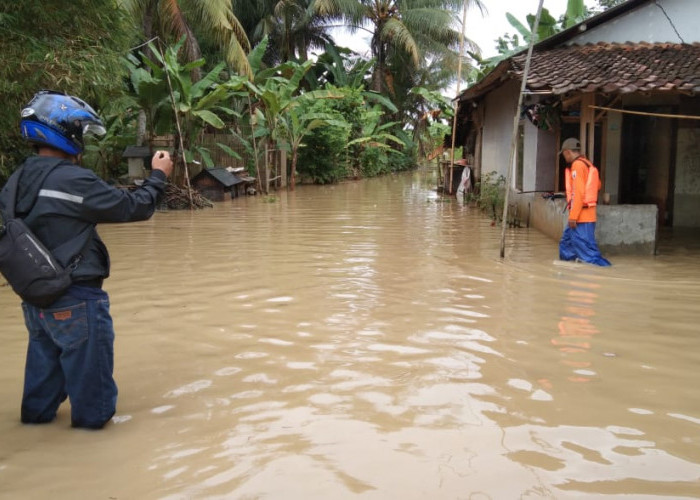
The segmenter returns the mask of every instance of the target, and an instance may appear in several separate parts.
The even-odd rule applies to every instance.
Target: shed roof
[[[122,154],[122,157],[127,158],[147,158],[152,156],[151,148],[147,146],[139,146],[131,145],[126,147]]]
[[[700,44],[650,43],[601,43],[594,44],[563,46],[533,53],[526,87],[532,91],[544,91],[559,95],[574,92],[630,93],[635,92],[700,92]],[[521,79],[524,72],[526,53],[521,53],[501,62],[487,77],[460,94],[460,100],[470,100],[480,96],[509,79]]]
[[[208,168],[203,170],[192,179],[194,180],[205,175],[211,176],[224,186],[226,187],[230,187],[245,181],[230,172],[226,168],[220,167],[215,168]]]

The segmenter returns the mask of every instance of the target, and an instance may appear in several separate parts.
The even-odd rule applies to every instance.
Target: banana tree
[[[147,110],[152,122],[152,130],[156,132],[167,130],[172,131],[174,124],[176,131],[176,149],[182,148],[182,157],[176,155],[176,170],[173,178],[176,183],[181,184],[187,180],[187,163],[193,162],[195,153],[199,155],[207,166],[213,166],[209,150],[197,144],[197,137],[208,127],[223,129],[226,123],[219,115],[235,116],[235,111],[224,104],[236,93],[247,85],[247,78],[235,75],[226,80],[221,78],[226,63],[220,63],[194,84],[191,78],[191,71],[206,64],[203,58],[183,65],[178,60],[177,55],[184,41],[184,37],[175,45],[167,48],[165,52],[158,51],[154,46],[150,47],[156,60],[153,61],[141,53],[141,60],[151,71],[135,66],[133,59],[132,83],[140,104]]]
[[[310,76],[314,77],[312,83],[317,84],[322,81],[329,82],[337,87],[364,88],[368,86],[371,75],[371,69],[375,62],[374,59],[367,60],[357,57],[350,57],[351,52],[349,49],[337,48],[334,44],[326,44],[324,53],[317,58],[316,69],[317,74]]]
[[[406,142],[396,135],[402,133],[399,122],[382,122],[383,111],[376,108],[365,113],[361,136],[348,142],[347,147],[353,159],[353,168],[363,176],[374,176],[388,171],[390,154],[399,154],[401,149],[406,148]]]
[[[536,42],[543,40],[561,31],[557,20],[549,13],[548,9],[543,8],[541,14],[537,32],[533,34],[532,29],[535,19],[535,15],[529,13],[526,17],[528,27],[520,22],[514,15],[509,12],[506,13],[506,17],[511,26],[516,29],[517,34],[511,35],[506,34],[497,40],[499,54],[488,59],[479,61],[482,65],[490,68],[495,67],[498,63],[527,48],[534,35]]]
[[[400,125],[398,122],[392,122],[382,123],[381,118],[383,113],[380,109],[376,109],[369,112],[365,115],[366,120],[362,130],[362,136],[348,142],[347,148],[356,144],[367,145],[383,149],[389,152],[394,151],[390,143],[401,147],[405,146],[405,142],[390,131]]]
[[[584,3],[584,0],[568,0],[567,5],[567,9],[564,16],[563,24],[563,28],[566,29],[579,23],[585,20],[590,14]]]
[[[301,82],[314,63],[308,60],[301,63],[287,62],[273,68],[260,69],[254,73],[254,81],[247,84],[256,103],[252,112],[253,137],[268,141],[279,147],[290,146],[293,154],[290,175],[290,188],[295,189],[296,160],[298,149],[302,144],[303,139],[309,132],[334,118],[305,113],[304,109],[315,99],[341,98],[345,94],[338,89],[328,90],[322,89],[301,93]],[[264,40],[253,52],[263,53],[268,41]],[[255,68],[259,67],[256,56],[251,59],[251,66]]]
[[[342,128],[350,128],[350,124],[336,116],[326,113],[309,113],[305,112],[305,105],[298,101],[297,105],[290,107],[285,114],[283,114],[278,122],[278,135],[287,140],[291,148],[290,189],[295,190],[295,176],[296,172],[299,148],[303,145],[303,139],[316,129],[325,126],[332,126]]]
[[[565,12],[559,20],[555,19],[546,8],[542,9],[537,32],[533,34],[532,29],[536,17],[533,13],[526,15],[527,27],[522,23],[511,13],[506,13],[507,20],[518,33],[513,35],[506,34],[497,40],[499,55],[484,60],[472,53],[469,55],[477,60],[482,69],[482,77],[500,62],[525,49],[534,35],[536,43],[585,20],[592,12],[587,9],[583,0],[567,0],[567,7]]]

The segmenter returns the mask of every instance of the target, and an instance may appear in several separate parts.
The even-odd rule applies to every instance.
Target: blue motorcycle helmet
[[[22,109],[20,125],[22,137],[29,142],[40,145],[44,145],[58,149],[72,156],[79,156],[83,150],[83,136],[89,134],[104,135],[106,130],[102,121],[94,110],[82,99],[59,92],[48,90],[41,90],[35,94],[28,104]]]

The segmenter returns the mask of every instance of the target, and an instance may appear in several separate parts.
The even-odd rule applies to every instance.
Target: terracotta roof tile
[[[700,92],[700,44],[651,43],[621,43],[604,43],[558,47],[533,53],[528,81],[529,90],[549,91],[555,94],[565,94],[569,92],[592,92],[615,93],[646,92]],[[486,77],[463,92],[459,98],[468,100],[478,97],[505,80],[522,76],[526,54],[524,52],[502,62]]]
[[[527,86],[533,90],[550,90],[555,94],[562,94],[573,91],[590,92],[621,93],[660,91],[698,91],[700,79],[700,44],[648,43],[600,43],[596,44],[564,46],[533,54]],[[506,61],[510,64],[507,72],[512,78],[522,76],[526,54],[522,53]]]

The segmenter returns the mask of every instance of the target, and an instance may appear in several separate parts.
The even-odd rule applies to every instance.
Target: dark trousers
[[[113,355],[114,333],[112,320],[109,311],[109,298],[106,292],[98,288],[73,285],[66,294],[48,308],[42,309],[23,302],[25,323],[29,333],[21,414],[21,420],[25,423],[41,423],[53,421],[60,404],[68,397],[71,404],[71,419],[73,427],[102,428],[116,412],[117,388],[113,378]]]

